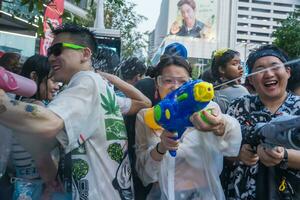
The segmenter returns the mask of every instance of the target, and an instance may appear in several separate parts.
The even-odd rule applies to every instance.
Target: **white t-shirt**
[[[68,85],[47,107],[64,120],[65,130],[58,134],[57,137],[63,148],[66,155],[61,158],[63,161],[61,166],[62,178],[67,191],[72,190],[73,199],[89,199],[93,200],[108,199],[133,199],[131,172],[127,149],[127,135],[122,115],[113,90],[101,76],[91,71],[83,71],[75,74]]]

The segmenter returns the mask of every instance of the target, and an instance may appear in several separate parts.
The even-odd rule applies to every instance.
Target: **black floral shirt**
[[[227,165],[224,169],[227,174],[227,178],[226,183],[223,183],[226,199],[233,200],[250,200],[259,199],[263,200],[274,199],[300,199],[300,170],[282,169],[278,166],[272,167],[267,167],[259,162],[253,166],[247,166],[237,160],[230,168],[230,171]],[[240,122],[243,136],[243,144],[248,143],[247,140],[249,134],[253,134],[255,124],[259,122],[268,122],[272,119],[284,114],[296,115],[300,115],[300,97],[289,93],[285,101],[276,112],[272,114],[263,104],[257,95],[248,95],[233,101],[227,112],[229,115],[233,116]],[[283,191],[279,191],[279,187],[283,180],[284,177],[286,181],[286,189]]]

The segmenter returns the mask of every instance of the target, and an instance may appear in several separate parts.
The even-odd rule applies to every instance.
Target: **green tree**
[[[121,31],[122,45],[121,50],[122,48],[122,56],[127,57],[132,55],[136,53],[142,49],[146,48],[146,41],[144,38],[145,33],[140,33],[142,32],[137,31],[137,26],[143,21],[147,19],[147,18],[141,15],[137,14],[134,10],[137,5],[130,1],[124,0],[124,4],[122,6],[118,6],[115,2],[105,1],[104,6],[104,19],[105,27],[111,29],[116,29]]]
[[[283,49],[292,58],[296,58],[300,56],[300,10],[298,9],[293,12],[289,15],[287,19],[283,20],[280,22],[281,26],[276,31],[272,33],[272,37],[276,37],[273,43],[277,46]]]
[[[123,0],[121,5],[119,1],[115,0],[116,1],[104,1],[104,22],[105,28],[112,29],[120,30],[121,34],[122,42],[121,47],[122,57],[128,57],[140,51],[145,50],[147,43],[144,36],[147,34],[137,31],[137,25],[148,18],[144,17],[144,16],[137,14],[134,10],[137,5],[128,0]],[[93,27],[96,14],[96,10],[97,6],[93,5],[88,11],[87,15],[85,19],[78,17],[71,13],[65,11],[63,21],[66,22],[70,22],[78,24],[84,26],[89,27]]]
[[[39,37],[43,37],[44,36],[43,29],[44,11],[45,11],[44,5],[46,5],[52,1],[50,0],[20,0],[21,2],[21,6],[25,6],[29,8],[28,9],[29,13],[33,13],[35,15],[33,16],[29,14],[29,16],[22,16],[17,13],[20,13],[17,8],[11,9],[10,9],[9,13],[19,17],[24,18],[30,22],[31,23],[37,24],[38,26],[37,32]],[[106,0],[107,2],[115,4],[118,8],[124,5],[124,0]],[[72,18],[76,24],[76,20],[81,19],[67,14],[67,15],[71,20]],[[91,5],[89,6],[93,7],[94,1],[95,0],[91,0]],[[79,4],[81,0],[75,0],[76,3]],[[13,4],[15,4],[15,0],[13,0]]]

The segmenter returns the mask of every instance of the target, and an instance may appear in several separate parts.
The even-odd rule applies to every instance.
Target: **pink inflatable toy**
[[[36,92],[37,91],[37,87],[36,83],[32,80],[16,74],[8,71],[4,69],[4,68],[0,66],[0,88],[4,90],[6,92],[13,93],[20,96],[29,97],[33,96]]]

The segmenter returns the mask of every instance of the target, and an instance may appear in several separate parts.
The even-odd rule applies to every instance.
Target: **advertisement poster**
[[[177,4],[172,6],[172,8],[177,8],[176,13],[176,18],[172,20],[169,33],[171,35],[173,35],[185,37],[200,38],[207,41],[212,42],[216,42],[216,24],[217,4],[217,0],[176,0],[171,3]]]

